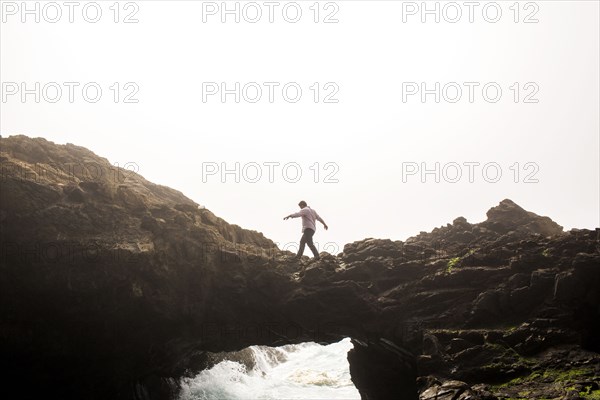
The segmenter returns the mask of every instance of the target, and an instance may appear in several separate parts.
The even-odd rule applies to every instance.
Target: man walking
[[[298,212],[289,215],[283,218],[286,220],[292,218],[302,217],[302,232],[303,234],[300,241],[299,251],[295,258],[297,260],[302,257],[306,243],[312,252],[315,260],[319,260],[320,258],[319,254],[313,242],[313,236],[316,230],[316,225],[315,221],[321,222],[326,230],[328,230],[328,226],[315,210],[310,208],[305,201],[300,201],[298,205],[302,209]]]

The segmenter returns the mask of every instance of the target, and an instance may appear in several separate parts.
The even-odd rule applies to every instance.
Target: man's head
[[[307,205],[308,204],[304,201],[300,201],[298,204],[301,209],[305,208]]]

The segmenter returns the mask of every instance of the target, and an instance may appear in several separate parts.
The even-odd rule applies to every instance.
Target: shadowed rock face
[[[263,234],[231,225],[173,189],[150,183],[134,172],[112,167],[106,160],[81,147],[18,136],[0,139],[1,184],[0,199],[0,363],[3,374],[22,398],[22,388],[65,398],[171,399],[177,395],[178,379],[209,365],[212,353],[239,350],[255,344],[275,346],[306,341],[329,342],[352,336],[355,347],[348,355],[353,380],[364,399],[465,399],[505,397],[542,398],[573,398],[598,389],[599,364],[600,278],[599,231],[573,230],[566,232],[549,218],[539,216],[506,199],[488,211],[486,221],[472,225],[460,216],[450,224],[402,241],[367,239],[346,245],[338,256],[323,254],[320,262],[292,262]]]

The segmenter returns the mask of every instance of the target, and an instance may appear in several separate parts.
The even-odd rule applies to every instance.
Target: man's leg
[[[320,257],[318,251],[315,246],[313,242],[313,236],[315,232],[314,230],[310,229],[306,229],[305,232],[308,231],[306,242],[311,250],[313,254],[315,259],[319,259]]]
[[[300,258],[303,254],[307,241],[307,237],[306,236],[309,229],[305,229],[301,238],[298,252],[296,258]]]

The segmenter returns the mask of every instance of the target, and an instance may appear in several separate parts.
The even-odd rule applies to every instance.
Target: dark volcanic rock
[[[487,213],[487,220],[481,226],[501,233],[505,233],[514,229],[520,232],[535,233],[545,236],[550,236],[563,233],[563,228],[548,217],[539,216],[522,208],[509,199],[505,199],[497,206],[490,209]]]
[[[377,341],[373,341],[366,343],[357,340],[353,341],[354,348],[348,352],[348,357],[352,379],[363,399],[396,399],[417,400],[416,373],[416,366],[413,354],[404,350],[388,340],[381,339]]]
[[[275,346],[306,341],[331,342],[351,336],[355,347],[348,355],[352,378],[364,399],[414,399],[575,398],[597,395],[600,372],[600,260],[599,229],[563,231],[554,221],[525,210],[507,199],[489,210],[486,221],[473,225],[460,216],[449,224],[401,241],[369,239],[347,244],[338,256],[322,255],[321,261],[292,261],[263,235],[228,223],[174,190],[150,183],[134,172],[111,166],[106,160],[81,147],[18,136],[0,139],[0,367],[7,382],[5,393],[15,398],[29,397],[22,390],[65,399],[175,399],[180,378],[218,362],[221,353],[235,351],[239,361],[251,366],[251,354],[242,350],[249,345]]]

